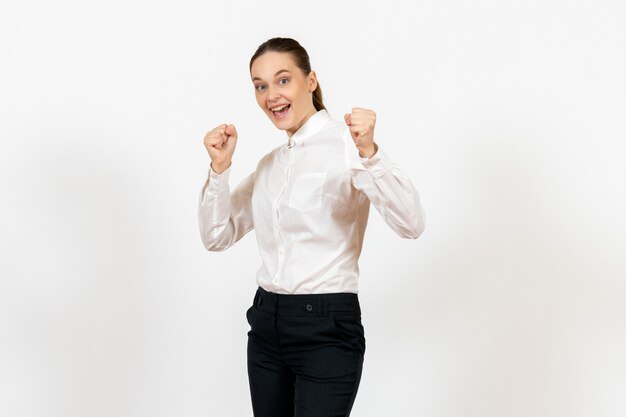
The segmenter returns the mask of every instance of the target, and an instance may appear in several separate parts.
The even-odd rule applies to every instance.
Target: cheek
[[[255,96],[257,103],[260,107],[264,107],[263,101],[257,93]]]

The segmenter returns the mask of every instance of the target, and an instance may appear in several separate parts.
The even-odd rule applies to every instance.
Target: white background
[[[405,170],[419,190],[426,213],[426,232],[417,240],[400,239],[372,208],[361,261],[360,293],[367,344],[364,372],[352,416],[504,417],[614,417],[626,414],[626,184],[626,12],[621,1],[494,0],[305,2],[13,1],[0,5],[0,251],[0,415],[10,417],[123,417],[252,416],[245,363],[247,322],[244,313],[252,301],[259,259],[253,231],[225,253],[208,253],[201,244],[197,223],[197,200],[210,163],[202,142],[205,132],[221,123],[234,123],[240,133],[231,176],[232,186],[250,172],[263,154],[287,140],[257,107],[247,67],[258,44],[273,36],[294,37],[308,50],[331,116],[340,119],[355,106],[377,111],[376,140],[395,163]]]

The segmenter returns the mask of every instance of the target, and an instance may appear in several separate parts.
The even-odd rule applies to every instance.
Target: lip
[[[291,105],[283,116],[277,116],[270,108],[269,111],[274,119],[278,121],[283,120],[291,113],[289,113],[291,110]],[[272,106],[272,108],[281,107],[283,104],[279,104],[279,105]],[[288,103],[283,103],[287,105],[289,105],[289,103]]]
[[[281,104],[277,104],[269,106],[268,107],[269,110],[272,111],[271,109],[273,108],[280,107],[284,105],[288,105],[291,103],[279,103]]]

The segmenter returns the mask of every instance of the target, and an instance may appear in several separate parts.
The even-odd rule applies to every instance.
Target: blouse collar
[[[292,147],[310,137],[313,136],[321,130],[331,118],[326,109],[321,109],[311,116],[307,120],[290,138],[288,136],[288,146]]]

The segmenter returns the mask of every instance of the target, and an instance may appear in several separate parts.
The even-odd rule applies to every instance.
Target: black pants
[[[348,417],[353,405],[360,381],[365,349],[364,329],[361,323],[361,312],[357,294],[352,293],[298,294],[293,295],[272,293],[258,287],[253,303],[245,315],[251,328],[248,334],[248,374],[254,417]]]

